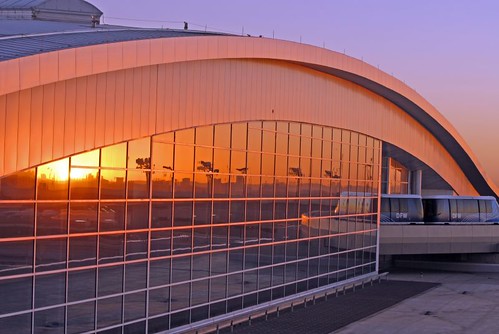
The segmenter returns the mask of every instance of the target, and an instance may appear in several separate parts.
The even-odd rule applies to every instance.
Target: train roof
[[[384,198],[412,198],[421,199],[422,197],[421,195],[411,194],[382,194],[381,197]]]
[[[428,196],[424,196],[421,198],[426,199],[459,199],[478,200],[492,200],[496,201],[496,198],[492,196],[461,196],[443,195],[432,195]]]

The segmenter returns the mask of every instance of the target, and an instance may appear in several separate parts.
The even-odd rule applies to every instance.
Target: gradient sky
[[[175,1],[155,0],[88,0],[104,12],[104,22],[110,24],[173,28],[183,28],[183,21],[189,22],[190,28],[241,34],[243,30],[245,34],[260,35],[310,44],[341,52],[363,60],[398,78],[417,91],[438,109],[454,126],[473,150],[487,174],[499,186],[499,0],[334,0],[179,0]]]

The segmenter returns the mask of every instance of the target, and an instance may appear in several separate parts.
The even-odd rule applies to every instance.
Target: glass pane
[[[173,258],[172,261],[172,283],[178,282],[182,282],[190,280],[191,266],[191,258],[192,257],[188,256],[187,257]]]
[[[202,147],[199,146],[195,148],[195,155],[196,153],[195,159],[196,171],[199,172],[203,172],[207,173],[209,172],[213,172],[213,163],[212,165],[213,157],[213,150],[212,148]]]
[[[102,202],[100,209],[100,231],[105,231],[124,230],[124,215],[125,203],[108,203]]]
[[[211,232],[211,228],[207,227],[209,228],[195,228],[193,231],[193,237],[194,241],[193,243],[194,247],[192,251],[197,252],[205,251],[210,249]]]
[[[173,133],[169,133],[153,137],[152,150],[153,148],[152,157],[152,168],[156,170],[173,170],[173,153],[174,149],[173,138]]]
[[[192,172],[194,169],[194,147],[192,146],[181,145],[177,144],[175,147],[175,157],[174,170],[177,171]]]
[[[213,126],[204,126],[196,129],[196,145],[212,146],[213,144]]]
[[[229,219],[229,202],[218,202],[218,201],[213,203],[213,222],[214,224],[221,223],[228,223]]]
[[[184,229],[186,230],[174,230],[172,231],[173,235],[173,254],[178,254],[189,253],[193,250],[191,249],[192,245],[192,230],[188,229]]]
[[[97,319],[97,324],[98,328],[101,328],[109,326],[118,324],[122,322],[122,296],[117,296],[119,297],[114,297],[103,299],[97,301],[97,308],[98,312]]]
[[[171,297],[171,309],[172,311],[181,309],[185,308],[189,306],[190,286],[189,282],[185,284],[182,284],[174,286],[173,285],[170,289]]]
[[[214,152],[214,157],[213,172],[216,173],[227,173],[229,172],[230,152],[229,150],[219,149],[215,149]]]
[[[16,237],[33,236],[34,228],[34,204],[6,204],[0,203],[0,238]]]
[[[172,198],[173,194],[173,188],[172,190],[173,182],[173,171],[152,171],[152,198]]]
[[[262,137],[261,139],[262,134],[260,129],[256,129],[250,128],[248,130],[248,150],[250,151],[261,152],[261,145]]]
[[[212,173],[199,173],[195,174],[195,197],[198,198],[207,198],[212,197],[213,175]]]
[[[128,198],[138,198],[145,199],[149,198],[149,184],[151,172],[147,171],[137,171],[129,170],[127,179],[128,183]]]
[[[186,130],[181,130],[176,132],[175,135],[175,141],[178,145],[178,143],[192,145],[194,144],[194,129],[184,129]]]
[[[69,159],[64,159],[50,163],[37,167],[38,195],[38,199],[68,199],[68,189],[69,167]]]
[[[130,141],[128,144],[128,168],[147,169],[151,169],[150,156],[150,137],[146,137],[138,140]]]
[[[101,161],[101,166],[103,167],[126,168],[126,143],[119,144],[102,148]]]
[[[115,294],[123,292],[123,276],[124,272],[123,265],[119,265],[115,266],[107,267],[102,267],[98,269],[98,296],[103,296],[111,294]]]
[[[150,287],[160,286],[162,285],[166,285],[170,283],[170,272],[171,268],[170,259],[161,260],[151,261],[150,264],[149,275],[149,279]]]
[[[245,202],[243,201],[231,201],[230,204],[231,205],[230,212],[230,221],[233,222],[244,222],[245,220]]]
[[[29,313],[27,314],[23,314],[4,318],[0,318],[0,328],[3,328],[7,329],[13,333],[31,333],[31,314]]]
[[[202,281],[193,282],[192,285],[192,290],[191,305],[193,306],[203,304],[208,302],[209,300],[209,293],[208,295],[209,287],[209,280],[204,280]]]
[[[265,131],[263,131],[263,135],[262,152],[270,153],[274,153],[275,151],[275,145],[276,141],[275,136],[276,136],[275,132]]]
[[[85,270],[72,271],[68,272],[68,301],[70,302],[94,298],[96,290],[95,287],[95,283],[96,269],[89,269]]]
[[[230,148],[231,130],[231,125],[229,124],[220,124],[215,126],[215,135],[214,146],[217,147]]]
[[[16,241],[12,242],[2,242],[0,245],[0,276],[7,276],[32,272],[33,268],[33,241]]]
[[[82,153],[71,157],[71,166],[77,166],[94,167],[98,167],[99,165],[99,158],[100,150],[93,150],[93,151]]]
[[[212,213],[212,203],[210,202],[195,202],[195,204],[194,225],[207,225],[211,224]]]
[[[192,265],[192,279],[199,278],[201,278],[209,276],[209,270],[210,258],[209,254],[204,254],[200,255],[195,255],[191,258],[193,258]]]
[[[288,138],[287,129],[286,132],[282,133],[277,133],[276,138],[276,153],[283,154],[287,154],[288,150]]]
[[[213,193],[214,191],[214,197],[221,198],[227,198],[229,195],[229,176],[227,175],[216,175],[215,173],[214,180],[214,188]]]
[[[50,332],[56,334],[64,334],[65,311],[65,307],[60,307],[56,308],[35,312],[34,317],[34,333],[44,333],[49,326]]]
[[[39,203],[37,207],[37,235],[40,236],[46,235],[67,234],[67,203]]]
[[[137,263],[125,264],[125,292],[146,288],[147,284],[147,262],[141,262]]]
[[[124,234],[119,234],[117,235],[103,235],[99,236],[99,264],[117,262],[123,261],[124,241]]]
[[[234,175],[230,177],[231,191],[230,197],[235,198],[243,198],[247,196],[245,196],[246,190],[246,175],[244,174],[242,175]]]
[[[34,193],[35,179],[35,168],[24,171],[18,172],[14,174],[0,178],[0,200],[27,200],[34,199],[35,191]]]
[[[170,255],[171,251],[171,231],[160,231],[156,232],[151,232],[151,246],[150,253],[151,251],[150,257],[157,257],[166,256]]]
[[[36,248],[36,271],[47,271],[51,270],[64,269],[66,266],[66,255],[67,251],[66,246],[66,238],[59,238],[57,239],[41,239],[37,241]]]
[[[97,240],[96,236],[90,236],[88,237],[82,237],[70,238],[69,261],[69,267],[71,268],[83,266],[96,265],[96,260]]]
[[[147,258],[148,248],[148,232],[143,232],[141,233],[128,233],[126,236],[126,260],[133,260]]]
[[[124,316],[125,317],[124,321],[130,321],[138,319],[145,317],[146,292],[139,292],[137,293],[125,295]]]
[[[128,203],[127,208],[127,230],[140,229],[147,229],[149,226],[149,202],[141,202],[139,203]]]
[[[39,275],[35,276],[35,306],[36,308],[49,306],[54,305],[61,304],[65,302],[66,281],[66,277],[65,273],[56,273],[58,274],[44,275]]]
[[[299,156],[300,154],[300,137],[296,136],[289,136],[289,141],[288,146],[289,154],[295,156]]]
[[[99,171],[95,169],[76,168],[72,167],[70,172],[71,194],[70,193],[71,199],[98,199],[98,189]]]
[[[230,171],[231,173],[240,174],[246,174],[247,172],[246,156],[246,152],[232,151],[231,154],[231,166]]]
[[[32,277],[23,278],[4,280],[0,281],[0,294],[2,297],[2,301],[0,304],[0,314],[4,314],[27,310],[31,309],[32,297]]]
[[[172,202],[152,202],[152,210],[151,227],[155,228],[172,227]]]
[[[170,300],[169,289],[168,287],[164,288],[154,289],[149,291],[149,315],[152,316],[167,313],[169,309]]]
[[[175,173],[175,197],[178,198],[192,198],[193,196],[193,174],[191,173]]]
[[[192,223],[192,202],[176,202],[174,205],[174,219],[173,226],[190,226]]]
[[[248,152],[247,160],[247,164],[248,170],[247,168],[247,173],[251,175],[260,175],[261,173],[261,167],[260,165],[261,155],[260,153],[256,153]]]
[[[68,324],[68,333],[80,333],[94,330],[95,304],[93,301],[74,305],[69,305],[67,318]]]
[[[97,227],[98,207],[97,203],[73,203],[73,201],[70,205],[70,233],[97,232]]]
[[[247,124],[245,123],[239,123],[235,124],[232,124],[232,140],[231,145],[232,149],[239,150],[245,150],[246,148]]]
[[[214,227],[212,230],[212,249],[220,249],[227,248],[228,246],[228,227],[224,226],[225,227]]]
[[[121,199],[125,198],[125,183],[126,171],[122,170],[106,170],[104,168],[101,172],[101,199]]]

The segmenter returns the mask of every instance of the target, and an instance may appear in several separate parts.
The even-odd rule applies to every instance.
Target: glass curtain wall
[[[69,157],[0,178],[0,333],[70,333],[111,331],[118,333],[158,332],[366,274],[376,271],[377,200],[380,183],[380,142],[363,134],[310,124],[265,121],[207,126],[176,131],[118,144]]]

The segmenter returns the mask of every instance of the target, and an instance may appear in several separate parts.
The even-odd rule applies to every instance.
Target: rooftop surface
[[[36,54],[71,48],[108,43],[159,38],[199,36],[222,35],[218,33],[199,31],[162,29],[146,29],[116,26],[106,25],[98,25],[95,29],[88,24],[76,23],[29,20],[0,19],[0,61],[18,58]]]

